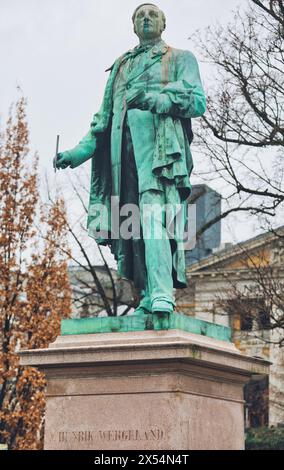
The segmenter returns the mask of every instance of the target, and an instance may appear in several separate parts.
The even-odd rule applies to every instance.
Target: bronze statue
[[[201,116],[205,112],[206,102],[196,59],[191,52],[170,47],[160,38],[166,26],[165,14],[156,6],[147,2],[135,9],[133,16],[134,30],[139,39],[139,45],[118,58],[110,69],[110,73],[100,111],[94,116],[88,133],[74,149],[57,154],[56,168],[77,167],[92,157],[91,185],[88,223],[89,235],[97,239],[98,244],[109,245],[117,261],[119,275],[133,281],[135,286],[141,289],[141,301],[134,314],[173,312],[175,303],[173,289],[186,287],[184,251],[178,241],[176,231],[173,237],[169,237],[164,213],[149,220],[144,208],[148,205],[185,207],[191,191],[190,176],[193,167],[190,146],[193,137],[190,119]],[[117,200],[119,209],[128,204],[136,204],[140,211],[142,237],[130,237],[114,236],[112,229],[112,200]],[[146,237],[145,232],[153,222],[159,227],[162,237]],[[97,207],[105,208],[98,218]],[[125,214],[119,217],[120,224],[125,218]]]

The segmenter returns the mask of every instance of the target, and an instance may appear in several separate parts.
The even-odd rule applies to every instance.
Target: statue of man
[[[94,116],[87,134],[75,148],[57,155],[56,168],[77,167],[92,157],[91,183],[88,222],[89,235],[97,239],[98,243],[109,246],[117,261],[120,276],[131,280],[141,292],[141,301],[134,314],[173,312],[175,307],[174,288],[186,288],[185,261],[184,252],[175,236],[169,237],[164,212],[162,217],[154,216],[154,222],[160,230],[161,237],[145,236],[145,232],[153,222],[145,218],[145,206],[152,205],[162,207],[173,205],[185,207],[191,191],[190,176],[193,167],[190,146],[192,139],[191,118],[199,117],[205,112],[206,102],[196,59],[192,53],[170,47],[160,38],[166,26],[165,14],[157,7],[149,2],[136,7],[133,16],[134,31],[139,39],[139,45],[119,57],[111,68],[100,111]],[[110,224],[113,197],[119,201],[119,209],[126,204],[137,204],[141,219],[142,237],[129,237],[113,236]],[[100,204],[107,210],[97,221],[96,209]]]

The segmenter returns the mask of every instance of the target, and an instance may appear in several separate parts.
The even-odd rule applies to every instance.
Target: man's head
[[[160,37],[166,26],[166,19],[164,14],[156,5],[149,3],[144,3],[136,8],[132,17],[132,19],[134,26],[134,31],[140,39],[155,39]]]

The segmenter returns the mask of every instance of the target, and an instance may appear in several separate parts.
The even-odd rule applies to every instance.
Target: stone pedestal
[[[267,374],[268,363],[241,355],[232,343],[176,329],[110,333],[82,334],[60,336],[48,349],[21,351],[21,364],[35,366],[46,373],[47,381],[47,398],[45,436],[45,449],[128,450],[165,450],[244,449],[244,433],[243,386],[252,374]]]

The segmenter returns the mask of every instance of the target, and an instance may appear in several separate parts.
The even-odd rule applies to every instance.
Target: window
[[[237,330],[246,331],[261,330],[270,329],[270,312],[265,303],[264,299],[260,298],[255,298],[241,297],[224,300],[223,307],[226,313],[231,316],[233,328]]]
[[[253,327],[253,316],[251,312],[249,311],[247,312],[242,312],[240,315],[240,327],[241,331],[252,331]]]

